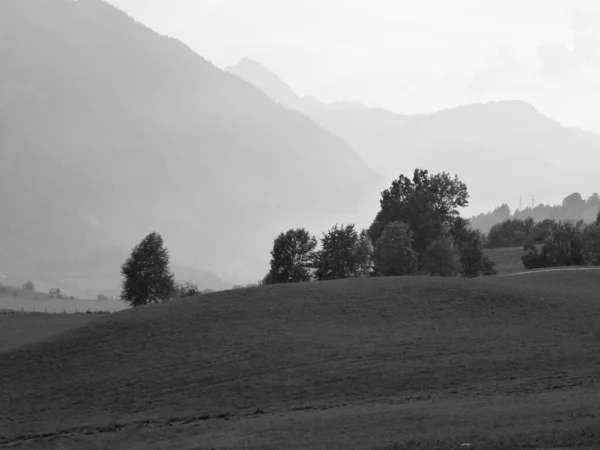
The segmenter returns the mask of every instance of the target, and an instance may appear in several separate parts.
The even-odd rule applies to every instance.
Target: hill
[[[391,179],[416,167],[426,167],[435,172],[444,170],[457,174],[470,188],[474,212],[490,209],[511,199],[516,202],[521,194],[556,201],[566,192],[576,190],[593,192],[598,187],[593,185],[592,170],[581,162],[600,164],[600,142],[596,139],[583,138],[580,133],[565,127],[540,113],[530,104],[518,101],[494,102],[468,105],[424,115],[403,115],[377,108],[360,107],[340,110],[322,105],[312,108],[305,100],[298,97],[292,98],[288,86],[285,98],[277,97],[284,89],[263,65],[246,61],[227,70],[249,81],[288,107],[302,111],[322,126],[341,138],[369,163],[373,169]]]
[[[102,0],[5,0],[0,3],[0,191],[0,273],[15,267],[27,267],[43,259],[67,261],[115,247],[128,251],[152,229],[162,233],[176,263],[209,270],[231,282],[256,280],[267,271],[270,246],[275,236],[286,226],[305,226],[319,230],[334,223],[340,215],[355,215],[363,196],[379,178],[348,145],[301,114],[284,109],[248,83],[215,67],[181,42],[156,33]]]
[[[575,447],[600,443],[592,414],[598,404],[597,375],[600,364],[600,348],[594,345],[600,309],[595,293],[600,287],[600,277],[578,274],[535,274],[536,283],[524,284],[521,277],[491,277],[471,280],[422,277],[374,278],[233,290],[124,312],[100,318],[41,343],[0,354],[1,399],[0,444],[16,443],[25,448],[46,448],[53,443],[62,448],[123,448],[307,448],[379,448],[396,442],[396,448],[452,448],[468,441],[478,448],[503,449],[518,446]],[[568,290],[554,289],[566,278],[572,281]]]

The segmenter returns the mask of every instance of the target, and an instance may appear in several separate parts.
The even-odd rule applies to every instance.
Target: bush
[[[22,285],[24,290],[32,292],[35,291],[35,286],[33,282],[32,281],[28,281]]]
[[[460,269],[462,277],[477,277],[481,274],[488,275],[492,275],[497,273],[495,263],[483,254],[483,240],[480,232],[470,229],[466,236],[466,240],[461,242],[460,255]]]
[[[373,257],[375,273],[380,276],[398,276],[414,274],[417,271],[419,255],[412,247],[413,236],[407,224],[398,222],[390,222],[384,229],[382,234],[375,246]]]
[[[200,294],[200,292],[197,285],[190,281],[180,281],[175,283],[173,293],[173,297],[178,298],[183,298],[195,296]]]
[[[457,275],[460,268],[458,255],[453,243],[449,237],[442,235],[431,243],[423,256],[421,263],[421,269],[423,273],[435,276],[441,276],[445,277]]]

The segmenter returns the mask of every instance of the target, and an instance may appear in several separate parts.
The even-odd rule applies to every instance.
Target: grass
[[[70,329],[84,324],[98,317],[97,315],[71,314],[59,314],[55,315],[35,314],[6,314],[0,313],[0,352],[4,352],[19,347],[47,339],[55,335]]]
[[[521,258],[525,253],[522,246],[518,247],[490,249],[485,249],[484,254],[489,257],[492,261],[496,263],[496,267],[499,274],[506,274],[522,272],[526,270],[522,263]]]
[[[600,445],[596,419],[599,401],[600,345],[598,338],[600,274],[589,272],[555,272],[513,277],[491,277],[473,280],[412,277],[351,280],[233,290],[127,311],[93,320],[37,344],[0,353],[0,443],[18,448],[74,449],[79,448],[285,449],[316,448],[400,449],[455,448],[466,442],[485,449],[532,448],[589,448]]]
[[[59,298],[49,298],[48,293],[33,292],[19,288],[4,286],[0,286],[0,310],[9,310],[31,312],[56,313],[60,313],[64,312],[69,313],[92,311],[118,311],[127,308],[126,302],[118,301],[90,300],[79,299],[67,297]]]

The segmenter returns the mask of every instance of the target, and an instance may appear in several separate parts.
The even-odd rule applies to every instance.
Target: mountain
[[[312,117],[323,111],[336,111],[359,110],[367,109],[367,107],[358,102],[334,102],[327,104],[320,101],[311,96],[301,97],[296,94],[282,79],[259,62],[244,57],[236,66],[232,66],[225,68],[225,70],[247,81],[265,93],[271,98],[286,108],[296,110]]]
[[[593,132],[577,127],[570,127],[569,130],[581,139],[585,140],[596,145],[600,145],[600,133]]]
[[[60,262],[86,258],[113,247],[128,251],[152,229],[161,233],[175,263],[213,272],[233,283],[254,281],[266,272],[273,239],[288,226],[305,226],[315,233],[342,217],[355,217],[364,198],[371,201],[382,180],[346,143],[302,114],[283,108],[249,83],[214,66],[179,41],[158,34],[102,0],[3,0],[0,4],[0,258],[0,272],[27,272],[40,261]]]
[[[372,168],[392,180],[402,173],[409,174],[416,167],[424,167],[434,171],[445,170],[458,175],[469,186],[472,207],[480,212],[502,203],[518,200],[520,194],[536,197],[551,202],[560,201],[564,192],[576,190],[593,192],[598,189],[593,168],[600,164],[600,140],[584,138],[578,133],[541,114],[530,104],[518,101],[507,101],[468,105],[424,115],[403,115],[377,108],[360,107],[343,109],[328,107],[312,107],[303,99],[291,96],[289,88],[285,89],[278,78],[267,75],[265,66],[246,61],[227,70],[248,80],[286,106],[305,113],[317,123],[341,138],[369,163]],[[285,98],[277,98],[277,92],[287,91]]]

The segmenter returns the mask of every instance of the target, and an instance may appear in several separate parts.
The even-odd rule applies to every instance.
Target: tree
[[[163,302],[169,300],[175,292],[174,276],[171,272],[169,266],[169,253],[160,234],[156,232],[151,232],[133,249],[130,256],[121,267],[121,272],[123,277],[121,298],[134,306],[141,306],[156,302]]]
[[[394,276],[409,275],[415,273],[418,268],[419,255],[412,247],[413,236],[408,224],[397,222],[390,222],[384,229],[375,246],[373,256],[375,275],[386,276]]]
[[[441,235],[429,245],[422,259],[421,268],[423,273],[435,276],[456,276],[460,269],[458,253],[454,243],[452,239],[445,235]]]
[[[368,231],[363,229],[360,234],[356,250],[357,266],[356,275],[362,277],[370,275],[373,269],[373,256],[374,248],[368,233]]]
[[[339,228],[337,224],[324,234],[321,241],[322,249],[317,253],[315,274],[318,280],[323,280],[342,279],[357,276],[359,265],[358,249],[360,240],[354,224],[342,225]]]
[[[35,291],[35,286],[33,282],[31,281],[27,281],[27,282],[23,284],[23,289],[27,291],[31,291],[31,292]]]
[[[600,226],[600,209],[599,209],[596,217],[595,224],[599,226]]]
[[[197,284],[190,281],[179,281],[175,283],[174,288],[173,296],[176,298],[182,298],[195,296],[200,295],[200,291]]]
[[[460,242],[459,254],[460,268],[462,277],[477,277],[481,274],[488,275],[493,275],[497,273],[495,263],[483,254],[483,240],[481,232],[477,230],[469,230],[465,239]]]
[[[443,225],[451,225],[459,215],[458,207],[468,206],[468,194],[466,185],[456,177],[452,178],[445,171],[431,176],[427,170],[415,169],[412,179],[402,175],[393,182],[390,188],[382,192],[380,203],[380,210],[369,230],[370,236],[375,247],[388,223],[397,222],[402,222],[408,225],[413,235],[413,246],[419,255],[423,255],[429,244],[441,234]]]
[[[271,254],[270,269],[261,284],[295,283],[300,282],[308,282],[311,278],[311,268],[313,268],[315,255],[314,250],[317,245],[316,237],[312,236],[303,228],[288,230],[285,234],[281,233],[275,240]]]
[[[582,237],[583,245],[583,251],[584,261],[586,265],[600,266],[600,223],[596,224],[591,224],[585,227]]]

